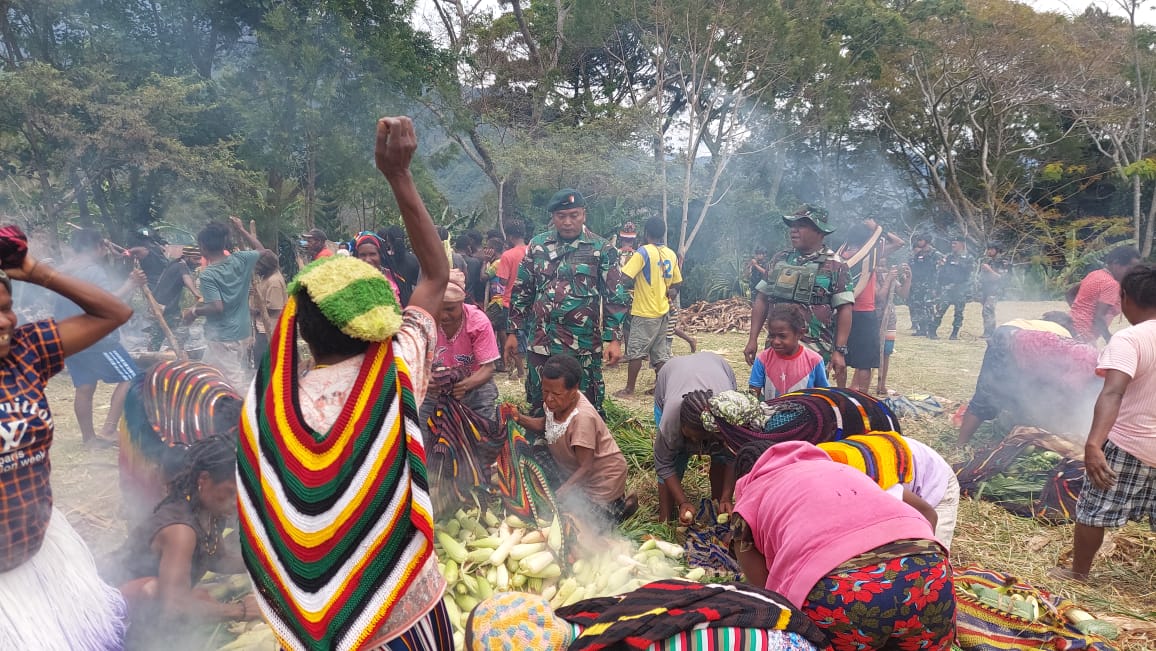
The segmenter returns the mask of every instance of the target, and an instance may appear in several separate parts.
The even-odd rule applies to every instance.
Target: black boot
[[[958,326],[957,328],[953,328],[952,333],[950,336],[950,340],[958,340],[959,330]]]
[[[938,340],[939,338],[937,334],[937,328],[929,330],[926,335],[929,339],[934,340]]]

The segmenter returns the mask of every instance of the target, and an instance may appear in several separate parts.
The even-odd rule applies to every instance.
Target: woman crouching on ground
[[[626,495],[627,464],[624,456],[604,421],[579,388],[582,370],[578,362],[573,356],[561,354],[550,357],[541,368],[545,417],[535,418],[523,415],[515,410],[514,419],[521,426],[532,431],[543,432],[551,454],[567,478],[557,491],[558,498],[570,509],[583,505],[591,505],[604,520],[617,524],[630,517],[638,509],[635,495]]]
[[[0,649],[66,649],[80,651],[103,651],[123,648],[125,605],[120,593],[100,579],[92,556],[82,539],[53,505],[49,453],[55,429],[45,390],[49,379],[62,370],[65,357],[83,350],[107,336],[131,317],[132,310],[111,294],[92,284],[63,274],[26,256],[16,267],[0,272],[0,392],[4,396],[0,415]],[[52,290],[79,306],[84,313],[57,322],[54,318],[18,326],[12,298],[12,280],[20,280]],[[11,250],[26,251],[26,239],[16,228],[7,226],[0,235],[5,262],[12,261]]]
[[[777,444],[764,452],[759,445],[744,446],[738,453],[733,549],[747,582],[783,594],[827,633],[834,651],[873,649],[951,649],[955,631],[952,571],[945,549],[934,538],[928,521],[910,506],[889,496],[861,471],[833,461],[824,451],[809,443],[792,441]]]
[[[260,619],[260,612],[252,594],[240,601],[223,604],[196,587],[208,571],[226,574],[244,573],[245,569],[239,553],[222,542],[227,519],[236,514],[236,437],[215,436],[195,442],[187,449],[182,469],[169,482],[167,495],[123,547],[119,559],[129,581],[120,587],[130,607],[131,623],[129,637],[141,648],[160,648],[159,640],[173,639],[173,626],[186,618],[191,622]]]

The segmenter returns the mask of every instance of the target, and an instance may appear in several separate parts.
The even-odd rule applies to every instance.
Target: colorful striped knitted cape
[[[840,441],[819,443],[818,447],[824,450],[833,460],[853,467],[865,473],[882,488],[886,489],[901,483],[911,483],[913,476],[913,467],[910,449],[903,437],[892,432],[881,432],[873,434],[850,436]]]
[[[289,300],[273,335],[270,350],[245,401],[238,464],[240,527],[243,558],[255,586],[258,604],[282,647],[294,651],[357,650],[387,618],[432,554],[432,521],[423,447],[409,373],[404,360],[394,355],[392,341],[370,345],[349,401],[328,432],[315,432],[303,421],[297,400],[296,301]]]
[[[448,389],[437,394],[427,393],[426,401],[435,400],[435,406],[428,422],[431,438],[427,443],[428,470],[435,490],[433,494],[436,520],[464,506],[481,506],[486,504],[493,466],[505,442],[505,432],[498,429],[496,424],[453,397]]]
[[[739,426],[717,419],[727,447],[735,452],[752,441],[765,441],[773,443],[796,440],[817,443],[841,440],[849,436],[882,432],[901,433],[899,420],[883,402],[865,394],[847,389],[833,388],[813,388],[785,394],[768,401],[764,407],[772,412],[761,431]]]
[[[511,416],[513,407],[504,403],[500,409],[500,429],[506,433],[505,444],[497,458],[496,472],[498,489],[506,512],[528,521],[550,520],[558,510],[552,486],[557,483],[558,472],[548,452],[540,457],[535,454],[534,447],[528,440],[524,432]]]

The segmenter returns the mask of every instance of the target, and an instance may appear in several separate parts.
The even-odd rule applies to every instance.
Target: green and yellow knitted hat
[[[380,271],[357,258],[344,256],[330,256],[314,261],[302,269],[288,287],[288,295],[293,296],[303,287],[326,318],[344,333],[356,339],[372,342],[383,342],[393,337],[401,327],[401,311],[389,283]]]

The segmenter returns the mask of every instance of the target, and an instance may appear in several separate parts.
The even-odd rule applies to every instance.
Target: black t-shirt
[[[139,260],[139,266],[146,276],[149,289],[155,293],[161,277],[166,270],[169,264],[168,259],[163,255],[150,248],[148,254],[143,258]]]
[[[180,301],[184,287],[184,277],[191,273],[184,259],[178,259],[169,263],[159,278],[153,291],[154,297],[159,305],[167,306]]]
[[[408,251],[402,251],[389,257],[387,264],[394,274],[394,278],[397,283],[401,301],[403,305],[408,305],[420,273],[420,266],[415,255]]]
[[[750,287],[753,292],[760,282],[762,282],[765,278],[765,274],[756,267],[756,264],[761,267],[766,268],[768,263],[765,259],[762,263],[752,263],[750,270]]]
[[[479,258],[472,256],[465,256],[466,270],[466,292],[472,298],[475,305],[483,305],[485,300],[485,284],[481,277],[482,262]]]

